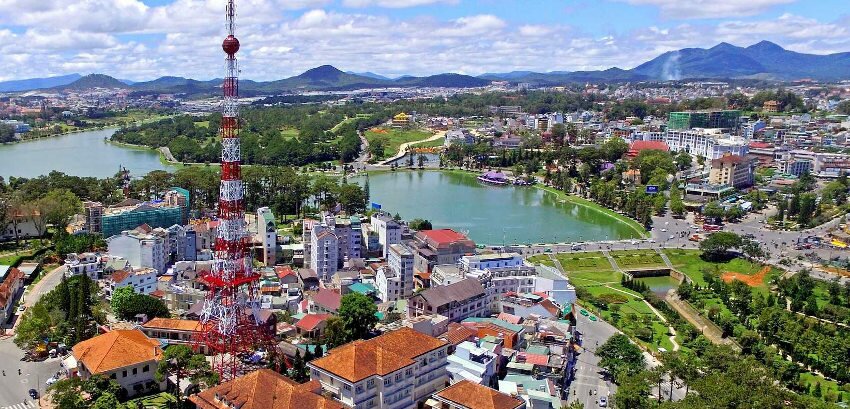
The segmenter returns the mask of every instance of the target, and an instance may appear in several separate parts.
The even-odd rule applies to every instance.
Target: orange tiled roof
[[[17,268],[11,267],[2,283],[0,283],[0,305],[4,308],[7,306],[8,302],[12,300],[13,289],[23,277],[23,273]]]
[[[149,338],[139,330],[114,330],[76,344],[72,349],[73,355],[80,362],[93,374],[98,374],[124,367],[150,361],[159,361],[162,355],[162,350],[158,341]]]
[[[333,349],[324,357],[311,361],[310,365],[334,374],[352,382],[357,382],[373,375],[385,375],[415,363],[414,358],[446,345],[444,341],[422,334],[410,328],[405,327],[368,340],[358,340]]]
[[[116,283],[119,283],[123,281],[130,276],[131,273],[125,270],[119,270],[114,272],[111,276],[112,281]]]
[[[174,319],[168,318],[154,318],[142,325],[143,328],[152,329],[162,329],[186,331],[195,331],[200,324],[197,320]]]
[[[189,400],[193,402],[199,409],[229,409],[236,407],[243,409],[345,409],[343,405],[329,398],[322,396],[319,392],[321,387],[317,380],[303,384],[299,384],[269,369],[260,369],[190,396]]]
[[[467,380],[463,380],[437,393],[435,396],[454,403],[465,408],[476,409],[514,409],[523,405],[523,400],[508,395],[482,385],[477,384]]]
[[[456,324],[456,326],[450,328],[440,339],[444,339],[453,345],[457,345],[477,335],[477,330],[472,328],[466,327],[462,325]]]

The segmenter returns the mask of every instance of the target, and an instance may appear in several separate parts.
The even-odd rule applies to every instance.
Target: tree
[[[349,214],[365,211],[367,198],[363,189],[359,185],[353,184],[342,184],[337,189],[337,195],[339,203]]]
[[[409,226],[411,229],[420,231],[423,230],[432,230],[433,227],[430,221],[426,219],[415,218],[409,222]]]
[[[218,375],[211,368],[204,355],[194,353],[191,348],[185,345],[174,344],[167,347],[159,361],[154,377],[159,382],[165,381],[169,375],[175,376],[175,383],[179,391],[181,380],[188,379],[192,382],[198,384],[202,384],[208,387],[218,383]],[[181,404],[181,398],[182,394],[178,391],[176,394],[178,401],[178,408]]]
[[[629,147],[627,143],[621,138],[611,138],[602,145],[601,149],[606,160],[613,163],[618,161],[628,151]]]
[[[425,156],[420,154],[417,159],[419,168],[423,168],[425,163]]]
[[[640,370],[632,374],[626,374],[621,377],[617,391],[613,398],[613,403],[614,407],[618,408],[639,409],[648,408],[650,404],[648,398],[651,387],[646,372]]]
[[[330,348],[333,348],[345,344],[347,341],[344,324],[339,317],[334,316],[329,318],[328,318],[324,332],[322,336],[322,342]]]
[[[58,230],[64,230],[72,217],[76,214],[82,211],[82,204],[79,198],[68,189],[55,189],[48,192],[44,197],[40,199],[38,207],[39,211],[44,212],[42,216],[46,219],[47,223],[51,224]]]
[[[675,160],[677,166],[679,170],[683,171],[688,169],[692,167],[693,160],[691,155],[685,151],[681,151],[676,155]]]
[[[633,167],[639,169],[641,174],[642,183],[647,183],[653,175],[662,174],[666,175],[675,173],[676,169],[672,156],[669,152],[658,150],[642,150],[633,161]]]
[[[340,306],[338,312],[339,317],[345,330],[346,342],[355,340],[368,338],[378,320],[376,314],[378,309],[372,299],[365,295],[358,293],[349,293],[342,297]]]
[[[703,256],[709,260],[718,260],[727,258],[728,251],[734,248],[739,248],[742,244],[742,238],[733,232],[719,231],[708,236],[707,238],[700,242],[700,248],[703,252]]]
[[[707,217],[715,219],[722,218],[725,214],[724,210],[717,201],[713,201],[708,203],[704,206],[702,210],[702,214]]]
[[[604,368],[618,381],[624,377],[639,373],[645,367],[645,360],[642,353],[639,348],[630,341],[627,336],[620,334],[616,334],[608,339],[604,344],[597,349],[596,355],[601,358],[600,362],[600,366]]]
[[[129,320],[134,318],[140,314],[145,314],[148,318],[161,317],[169,317],[170,313],[164,302],[158,298],[143,294],[139,294],[135,293],[132,287],[122,287],[113,291],[113,297],[111,303],[112,309],[116,316],[125,320]]]

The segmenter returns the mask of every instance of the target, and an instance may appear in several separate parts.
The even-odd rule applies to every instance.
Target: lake
[[[668,275],[663,276],[635,278],[636,281],[645,283],[654,294],[663,299],[670,289],[678,288],[679,284],[679,281]]]
[[[124,147],[109,143],[104,140],[113,134],[117,129],[104,129],[68,134],[60,136],[4,145],[0,145],[0,175],[7,180],[10,176],[27,177],[35,177],[48,174],[54,169],[70,175],[102,177],[112,176],[123,166],[130,170],[132,177],[139,177],[153,170],[173,170],[173,167],[161,164],[158,151],[139,148]]]
[[[493,186],[481,184],[472,173],[426,171],[401,171],[370,174],[370,201],[380,204],[384,210],[393,214],[398,213],[405,219],[421,218],[430,220],[435,228],[449,228],[465,232],[478,244],[499,245],[624,239],[640,237],[638,233],[627,225],[602,212],[583,206],[559,201],[556,194],[533,187]],[[364,178],[351,179],[363,183]]]

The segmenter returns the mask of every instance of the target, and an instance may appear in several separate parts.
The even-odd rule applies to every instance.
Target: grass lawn
[[[580,253],[562,253],[556,254],[556,257],[561,264],[564,270],[568,273],[576,271],[596,271],[613,270],[607,258],[600,252],[582,252]]]
[[[383,156],[384,158],[391,157],[397,153],[400,146],[404,143],[419,141],[426,139],[433,135],[431,132],[415,129],[376,128],[373,128],[365,132],[365,136],[370,143],[378,139],[383,139],[385,142]]]
[[[671,249],[666,249],[665,252],[675,268],[685,274],[695,282],[702,286],[706,284],[703,278],[703,270],[715,272],[719,275],[726,271],[750,275],[752,275],[761,270],[762,266],[741,258],[735,258],[725,262],[712,262],[706,261],[700,258],[701,251],[697,250]],[[778,269],[774,269],[765,277],[765,282],[767,282],[781,273]]]
[[[177,399],[172,395],[166,392],[162,392],[157,394],[133,399],[129,401],[135,403],[140,408],[162,409],[166,409],[177,403]]]
[[[539,254],[528,258],[527,260],[532,263],[538,264],[542,264],[551,267],[555,267],[555,266],[554,262],[550,259],[548,255],[543,254]]]
[[[654,251],[650,250],[615,250],[609,252],[621,268],[635,268],[658,267],[663,267],[665,264],[661,256]]]
[[[285,139],[295,139],[299,136],[299,132],[297,129],[288,127],[280,130],[280,132],[281,136]]]
[[[411,145],[412,148],[431,148],[440,147],[444,146],[444,139],[437,139],[435,140],[418,143]]]
[[[838,383],[834,381],[827,380],[823,377],[810,372],[805,372],[800,374],[799,380],[802,385],[811,386],[813,389],[815,384],[820,383],[822,392],[822,396],[826,397],[829,391],[836,394],[841,393],[843,398],[839,401],[846,402],[850,399],[850,392],[840,391]]]
[[[610,270],[606,271],[597,271],[575,272],[568,274],[570,280],[576,279],[585,280],[589,280],[599,282],[620,284],[622,277],[622,273]]]

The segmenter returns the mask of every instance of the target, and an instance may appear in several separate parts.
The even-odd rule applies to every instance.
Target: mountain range
[[[330,65],[325,65],[308,70],[300,75],[278,80],[261,82],[248,80],[240,80],[240,92],[247,96],[301,90],[345,90],[386,87],[481,87],[495,80],[540,85],[560,85],[572,83],[601,82],[658,81],[689,79],[746,79],[784,81],[808,78],[824,81],[850,79],[850,52],[823,55],[805,54],[787,50],[768,40],[746,47],[739,47],[724,42],[710,48],[688,48],[667,52],[634,68],[626,70],[615,67],[597,71],[553,71],[549,72],[517,71],[502,73],[489,73],[477,76],[449,73],[422,77],[404,76],[393,79],[370,72],[359,73],[342,71]],[[53,89],[124,88],[136,93],[182,93],[194,95],[217,93],[222,79],[204,81],[178,77],[162,77],[151,81],[135,82],[120,80],[101,74],[82,75],[72,74],[56,77],[0,82],[0,92],[14,92],[38,89]]]

